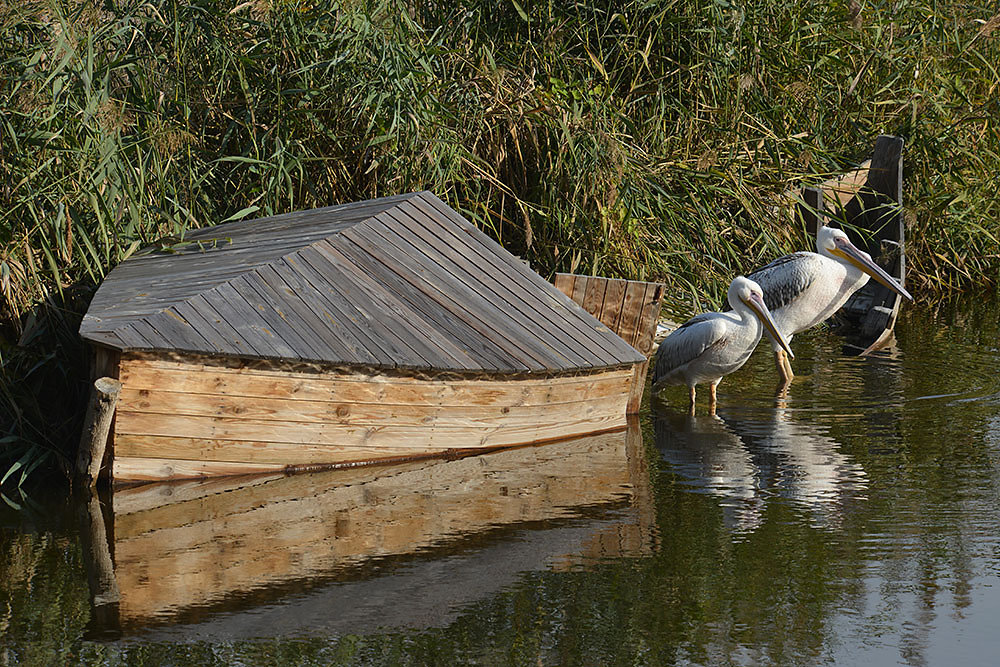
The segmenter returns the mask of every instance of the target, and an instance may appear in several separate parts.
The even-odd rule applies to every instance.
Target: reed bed
[[[715,303],[731,277],[806,243],[790,214],[789,189],[826,179],[864,160],[879,132],[904,135],[910,286],[919,294],[997,283],[1000,151],[1000,17],[991,3],[786,1],[743,4],[726,0],[663,0],[435,3],[400,0],[313,1],[297,0],[149,0],[0,2],[0,357],[0,453],[6,484],[23,484],[31,470],[46,462],[65,466],[76,441],[86,376],[85,353],[75,333],[88,300],[105,274],[132,252],[159,239],[169,249],[191,228],[419,189],[432,190],[542,272],[569,271],[668,281],[689,308]]]

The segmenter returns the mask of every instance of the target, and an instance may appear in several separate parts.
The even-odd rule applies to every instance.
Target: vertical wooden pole
[[[77,461],[77,474],[88,487],[94,487],[98,480],[117,402],[122,386],[118,380],[106,377],[95,380],[83,427]]]
[[[819,229],[824,223],[819,219],[824,207],[824,197],[822,189],[811,187],[804,187],[802,190],[802,196],[803,202],[797,206],[797,212],[807,231],[815,244],[815,239]]]

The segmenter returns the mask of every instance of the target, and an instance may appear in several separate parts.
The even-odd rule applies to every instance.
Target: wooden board
[[[627,405],[628,414],[637,414],[640,408],[648,369],[648,356],[652,353],[655,333],[665,286],[660,283],[629,281],[569,274],[556,274],[554,283],[556,287],[611,329],[616,334],[639,351],[647,360],[635,365],[631,392]]]
[[[208,365],[196,362],[151,360],[126,356],[119,366],[124,388],[115,423],[115,481],[211,474],[207,468],[192,466],[191,462],[272,467],[343,464],[402,457],[435,455],[454,450],[493,448],[559,439],[622,427],[635,376],[632,368],[571,377],[511,380],[425,380],[402,376],[342,374]],[[222,466],[211,471],[239,473],[252,471]],[[180,463],[150,463],[148,471],[142,469],[143,462],[164,459]]]
[[[357,470],[344,470],[270,478],[262,483],[247,479],[244,487],[212,481],[153,485],[116,492],[113,499],[115,572],[120,592],[120,617],[124,626],[164,621],[190,608],[210,606],[253,590],[258,598],[293,581],[308,586],[346,568],[359,567],[374,559],[423,552],[504,526],[578,517],[578,508],[616,507],[625,509],[616,524],[593,534],[581,552],[548,554],[560,568],[598,557],[640,556],[651,551],[655,532],[655,511],[651,503],[641,438],[637,426],[632,430],[580,438],[542,446],[505,450],[465,459],[415,462]]]
[[[872,256],[876,262],[901,284],[905,285],[904,225],[902,207],[902,164],[903,138],[881,134],[876,140],[872,159],[866,161],[859,169],[821,184],[819,188],[803,188],[802,201],[797,208],[799,218],[812,236],[818,232],[821,217],[845,220],[853,243]],[[871,279],[866,285],[852,295],[835,318],[848,342],[844,351],[856,354],[868,354],[889,344],[902,297]],[[825,213],[826,209],[832,209],[830,216]]]

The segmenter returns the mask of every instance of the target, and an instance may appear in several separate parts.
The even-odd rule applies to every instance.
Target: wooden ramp
[[[663,283],[657,283],[558,273],[554,281],[555,286],[625,341],[646,357],[646,361],[636,366],[627,410],[628,414],[637,414],[640,408],[650,356],[653,352],[654,339],[665,287]]]
[[[858,247],[871,255],[874,260],[901,284],[905,285],[904,225],[902,203],[902,163],[903,139],[882,134],[876,141],[873,157],[858,170],[827,182],[818,188],[804,188],[798,214],[808,232],[814,236],[818,232],[820,216],[832,222],[840,221]],[[851,297],[837,316],[846,334],[849,352],[867,354],[889,345],[893,338],[893,330],[902,297],[871,279],[865,286]]]
[[[542,550],[521,566],[526,569],[567,567],[595,558],[648,554],[651,549],[655,521],[638,421],[632,418],[629,430],[584,437],[539,447],[523,447],[455,460],[424,461],[287,476],[281,475],[150,484],[114,492],[111,551],[114,555],[113,582],[118,590],[117,618],[124,628],[172,622],[194,610],[239,607],[250,593],[257,602],[276,601],[292,586],[300,592],[333,580],[366,579],[366,565],[380,559],[425,554],[487,535],[500,528],[527,526],[580,516],[580,508],[617,508],[613,517],[596,522],[586,535],[576,531],[572,550]],[[108,582],[109,560],[97,558],[91,567],[104,572],[91,580]]]

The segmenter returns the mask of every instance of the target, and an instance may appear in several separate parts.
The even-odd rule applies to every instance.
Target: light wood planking
[[[455,427],[512,426],[551,421],[558,410],[558,420],[568,420],[606,413],[619,407],[614,401],[579,400],[557,404],[525,405],[437,405],[431,406],[377,402],[349,403],[333,397],[328,401],[317,401],[220,395],[207,395],[157,390],[139,390],[131,388],[123,391],[118,403],[120,411],[132,414],[155,414],[173,416],[209,417],[284,422],[320,423],[333,426],[379,426],[389,421],[394,424],[419,427],[431,425]]]
[[[624,379],[631,376],[632,367],[594,374],[559,378],[507,380],[473,379],[467,380],[445,379],[435,381],[378,374],[344,374],[237,368],[171,361],[127,359],[121,363],[120,378],[129,390],[155,390],[267,398],[404,405],[451,406],[481,405],[518,406],[549,405],[615,397],[622,389]]]
[[[116,457],[172,458],[226,462],[245,462],[295,465],[349,463],[387,457],[414,455],[431,455],[453,449],[474,449],[537,443],[619,428],[625,424],[625,402],[611,415],[599,415],[561,422],[503,427],[445,427],[434,425],[415,427],[389,425],[365,427],[214,418],[120,413],[115,442]]]
[[[562,274],[557,274],[554,283],[558,289],[581,305],[647,358],[652,352],[656,327],[665,286],[661,284]],[[629,414],[635,414],[639,411],[649,364],[648,360],[635,365],[627,410]]]
[[[126,387],[115,425],[115,456],[131,463],[114,467],[116,482],[219,473],[187,464],[150,464],[151,470],[141,470],[140,460],[161,459],[259,465],[331,465],[419,455],[428,456],[455,450],[490,448],[554,440],[622,427],[634,376],[633,367],[579,376],[515,380],[426,380],[402,376],[344,374],[222,366],[127,357],[121,364],[121,376]]]
[[[136,457],[116,455],[112,467],[112,474],[115,482],[130,481],[147,481],[200,478],[204,477],[272,473],[285,471],[287,467],[283,464],[265,464],[218,462],[210,461]]]

